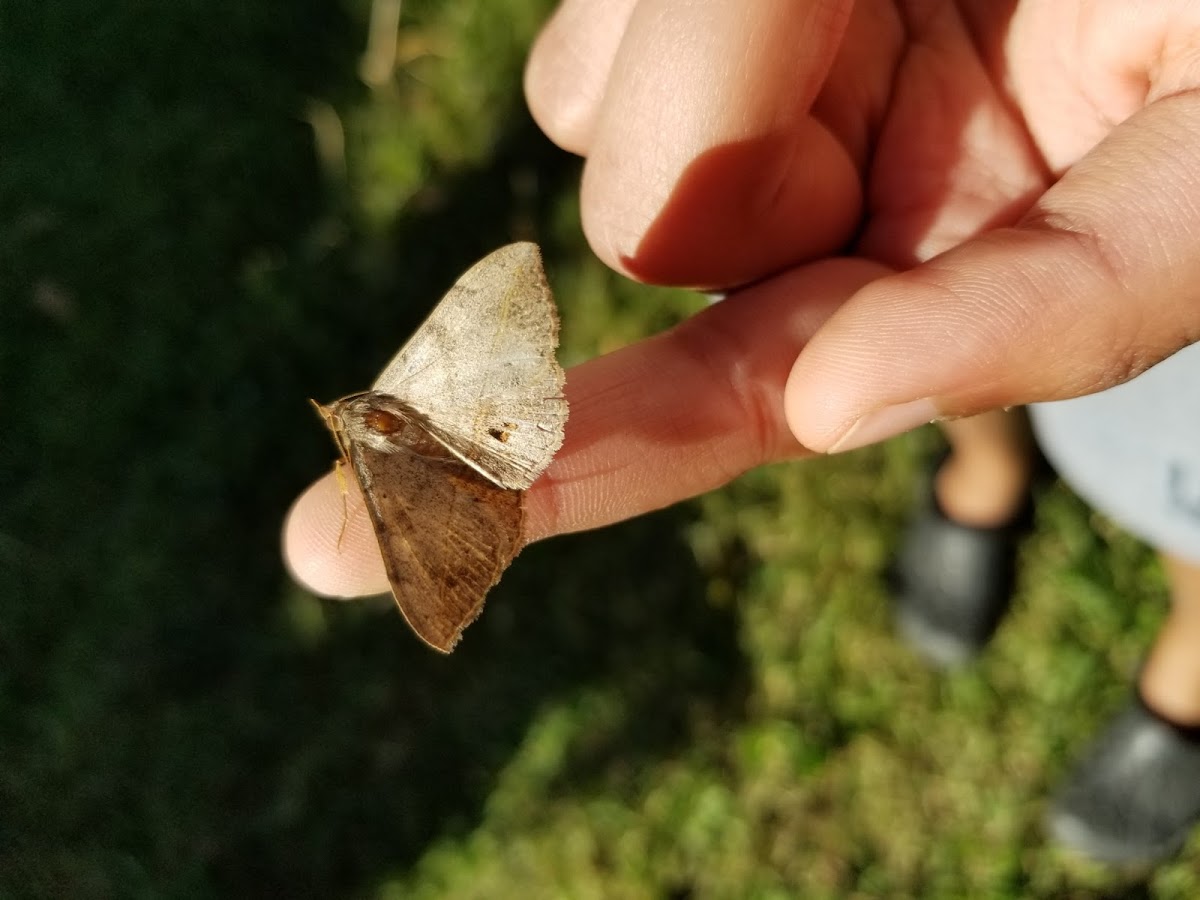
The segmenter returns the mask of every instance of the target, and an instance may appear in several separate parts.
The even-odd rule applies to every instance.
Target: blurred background
[[[840,459],[770,467],[696,501],[617,527],[534,546],[515,563],[452,658],[440,658],[414,639],[387,599],[344,604],[316,599],[289,581],[278,554],[280,524],[293,497],[332,464],[333,444],[307,403],[364,388],[461,270],[509,239],[539,240],[561,309],[567,366],[662,329],[701,307],[696,295],[637,287],[610,273],[588,254],[577,225],[578,162],[553,148],[529,121],[520,92],[521,64],[550,0],[208,0],[18,3],[0,5],[0,896],[81,897],[1190,897],[1200,895],[1200,844],[1153,874],[1091,867],[1044,845],[1039,825],[1045,794],[1098,723],[1116,706],[1165,606],[1163,582],[1152,557],[1056,486],[1042,499],[1014,613],[978,667],[949,676],[929,672],[891,636],[881,576],[921,467],[939,440],[928,431]]]

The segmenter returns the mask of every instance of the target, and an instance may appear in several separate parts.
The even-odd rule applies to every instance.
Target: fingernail
[[[876,410],[861,416],[827,452],[831,454],[852,450],[890,438],[941,418],[941,414],[931,399],[924,398]]]

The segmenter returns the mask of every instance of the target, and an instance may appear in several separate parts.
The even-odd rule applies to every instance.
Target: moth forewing
[[[436,381],[442,373],[428,371],[431,367],[444,366],[446,353],[462,352],[477,360],[494,343],[489,338],[496,320],[509,317],[513,300],[524,304],[534,318],[542,318],[547,308],[551,317],[542,321],[541,328],[551,332],[549,346],[557,347],[558,320],[552,294],[545,276],[539,247],[532,242],[518,242],[497,249],[476,263],[455,282],[409,339],[381,371],[371,389],[399,396],[412,397],[412,382],[428,372],[428,379]]]
[[[527,488],[549,463],[562,442],[567,412],[563,394],[564,376],[555,356],[558,333],[557,313],[536,245],[520,242],[494,251],[463,275],[378,378],[372,389],[401,398],[428,418],[433,433],[455,454],[500,485],[517,489]]]

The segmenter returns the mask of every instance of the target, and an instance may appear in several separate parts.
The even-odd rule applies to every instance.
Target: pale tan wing
[[[452,451],[506,488],[525,489],[544,470],[562,443],[568,407],[563,395],[564,374],[555,357],[558,334],[558,317],[536,244],[519,242],[494,251],[463,275],[374,383],[373,389],[400,398],[428,418],[431,432]]]
[[[481,612],[487,593],[521,549],[522,497],[519,492],[497,487],[467,465],[453,459],[433,459],[407,452],[385,452],[371,448],[360,441],[350,442],[350,460],[364,494],[395,600],[407,622],[421,639],[440,652],[450,653],[463,631]]]

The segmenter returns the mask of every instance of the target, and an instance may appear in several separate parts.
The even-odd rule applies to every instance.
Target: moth
[[[496,250],[463,274],[367,391],[347,396],[326,405],[316,404],[345,462],[356,475],[377,537],[394,598],[405,619],[419,637],[436,650],[449,654],[465,629],[481,612],[486,595],[522,547],[523,493],[547,467],[562,443],[569,408],[563,394],[565,375],[556,358],[559,322],[537,245],[523,241]]]

